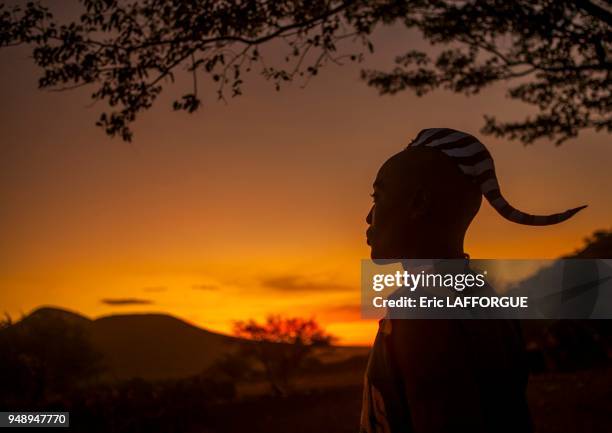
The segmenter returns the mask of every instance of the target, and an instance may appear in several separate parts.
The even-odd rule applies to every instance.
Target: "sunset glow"
[[[109,139],[93,125],[100,108],[89,105],[88,90],[66,93],[46,93],[36,90],[36,74],[23,49],[2,52],[0,94],[7,103],[2,105],[0,212],[0,301],[5,311],[16,318],[43,304],[74,310],[88,316],[151,311],[168,313],[208,329],[229,333],[234,320],[259,319],[271,313],[316,318],[344,344],[370,344],[377,323],[359,319],[359,261],[370,256],[364,235],[372,182],[381,163],[406,145],[422,127],[444,126],[468,131],[482,138],[494,156],[502,189],[509,201],[529,212],[553,213],[587,203],[590,207],[565,224],[543,228],[519,226],[505,221],[485,203],[467,235],[466,252],[477,258],[551,258],[574,251],[593,230],[609,228],[612,206],[607,189],[612,152],[607,135],[590,132],[559,147],[545,140],[528,147],[478,134],[484,113],[509,118],[524,116],[526,107],[516,103],[501,104],[505,89],[498,85],[473,98],[438,92],[421,99],[407,93],[383,98],[359,80],[359,67],[390,67],[393,53],[412,36],[389,28],[378,33],[380,50],[363,65],[329,66],[303,90],[298,83],[276,92],[268,83],[254,76],[247,82],[245,96],[225,102],[216,102],[212,88],[202,110],[193,116],[170,111],[170,94],[135,124],[135,142],[131,144]],[[180,95],[185,77],[168,90]]]

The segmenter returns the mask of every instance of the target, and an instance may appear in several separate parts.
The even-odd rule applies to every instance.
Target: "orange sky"
[[[92,125],[103,105],[90,106],[89,90],[66,93],[41,92],[36,89],[36,72],[23,49],[0,51],[1,140],[0,145],[0,306],[15,317],[42,304],[56,305],[94,316],[116,312],[165,311],[207,328],[228,332],[232,320],[278,313],[316,316],[345,343],[368,343],[373,337],[374,325],[360,320],[354,307],[359,302],[359,260],[369,256],[364,234],[372,181],[381,162],[404,147],[421,128],[444,126],[464,130],[482,137],[495,159],[502,188],[510,203],[530,213],[553,213],[586,203],[591,206],[568,223],[544,228],[518,226],[503,220],[485,203],[468,235],[466,251],[478,258],[545,258],[573,251],[593,229],[609,228],[612,208],[609,198],[611,151],[608,135],[589,132],[559,148],[544,140],[531,147],[479,135],[483,113],[509,118],[522,117],[530,108],[504,98],[504,86],[496,86],[471,99],[440,91],[420,99],[408,93],[383,98],[359,81],[359,66],[328,67],[303,90],[298,83],[277,93],[271,85],[254,76],[246,80],[245,95],[226,104],[214,101],[213,88],[201,111],[191,116],[170,111],[170,96],[183,94],[182,82],[168,89],[154,109],[142,116],[135,126],[135,143],[129,144],[110,139]],[[389,28],[376,34],[378,51],[362,67],[389,67],[394,55],[421,42],[403,31]],[[147,299],[151,304],[107,305],[101,299]]]

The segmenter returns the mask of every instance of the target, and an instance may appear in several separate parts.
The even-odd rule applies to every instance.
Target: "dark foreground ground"
[[[357,433],[361,402],[361,385],[342,381],[333,386],[319,387],[310,390],[302,389],[286,397],[274,397],[268,394],[236,397],[226,401],[212,404],[203,396],[177,389],[175,397],[167,396],[162,399],[145,383],[133,382],[125,392],[114,390],[103,398],[99,394],[90,401],[90,396],[84,395],[80,399],[62,407],[46,406],[47,410],[69,410],[71,414],[71,428],[65,431],[77,432],[134,433],[147,432],[182,433],[311,433],[315,432],[336,433]],[[530,379],[528,397],[536,433],[610,432],[612,427],[612,365],[567,373],[550,372],[533,375]]]
[[[210,428],[193,431],[208,432],[280,432],[307,433],[324,431],[331,433],[348,433],[357,431],[361,401],[361,386],[353,385],[289,397],[284,399],[262,398],[248,400],[218,408]],[[612,366],[570,373],[547,373],[531,376],[529,385],[528,396],[536,431],[541,433],[572,432],[612,432]]]
[[[0,330],[0,411],[70,411],[71,429],[62,431],[97,433],[345,433],[358,431],[363,375],[366,367],[368,348],[325,347],[313,352],[311,358],[298,369],[294,368],[285,390],[286,397],[274,397],[271,392],[273,381],[246,356],[246,350],[223,354],[221,349],[227,346],[266,352],[268,362],[283,360],[296,349],[291,346],[276,344],[261,346],[195,329],[173,318],[153,316],[129,317],[92,321],[60,311],[47,309]],[[528,398],[536,433],[612,432],[612,321],[560,321],[549,323],[536,322],[524,327],[531,371]],[[110,322],[121,325],[111,328],[98,343],[92,345],[85,331],[100,324],[107,326]],[[192,366],[191,374],[211,356],[220,355],[198,374],[180,376],[164,373],[180,371],[180,366]],[[288,364],[280,361],[273,370],[279,374]],[[131,329],[134,338],[117,340],[116,336],[126,337]],[[124,326],[126,321],[138,321],[138,326]],[[199,344],[205,347],[199,351],[191,349]],[[160,327],[173,332],[159,333]],[[94,369],[98,362],[106,368]],[[164,342],[160,335],[169,337]]]

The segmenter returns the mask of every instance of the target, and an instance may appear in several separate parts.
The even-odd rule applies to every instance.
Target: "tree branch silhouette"
[[[40,0],[21,7],[0,6],[0,47],[31,46],[33,60],[42,72],[39,88],[67,90],[89,85],[94,88],[91,99],[109,104],[96,123],[110,135],[132,140],[131,126],[138,114],[150,108],[166,85],[182,71],[193,75],[193,90],[173,102],[173,109],[195,112],[202,106],[197,89],[199,76],[205,76],[217,86],[217,98],[224,100],[228,92],[233,98],[242,94],[245,73],[256,70],[278,88],[302,76],[306,84],[324,65],[348,59],[359,63],[373,48],[371,33],[379,25],[398,24],[418,30],[426,41],[445,48],[435,56],[426,51],[412,50],[398,56],[392,71],[364,70],[361,78],[384,95],[412,89],[419,97],[439,88],[470,96],[497,82],[509,82],[507,97],[535,106],[535,114],[519,121],[499,121],[493,116],[486,116],[482,132],[530,143],[545,136],[559,143],[576,136],[584,129],[612,131],[611,65],[612,11],[608,3],[591,0],[519,0],[512,2],[500,0],[463,1],[447,0],[246,0],[232,3],[209,0],[80,0],[83,11],[75,21],[60,22]],[[267,66],[261,48],[274,40],[282,44],[284,63],[279,66]],[[349,46],[339,43],[347,39],[358,42]]]

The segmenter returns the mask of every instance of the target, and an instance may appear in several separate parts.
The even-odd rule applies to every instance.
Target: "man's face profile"
[[[373,205],[365,221],[369,226],[366,233],[372,259],[441,258],[462,255],[463,239],[468,226],[480,207],[481,194],[477,186],[469,181],[446,155],[432,149],[413,149],[409,148],[393,156],[382,165],[373,184]]]
[[[373,205],[366,219],[369,226],[367,233],[367,241],[371,248],[371,258],[376,259],[391,259],[404,257],[410,248],[410,233],[412,228],[422,215],[423,207],[422,189],[410,163],[405,157],[404,152],[394,156],[384,163],[378,173],[373,186]],[[418,199],[419,191],[421,192],[420,203]]]

